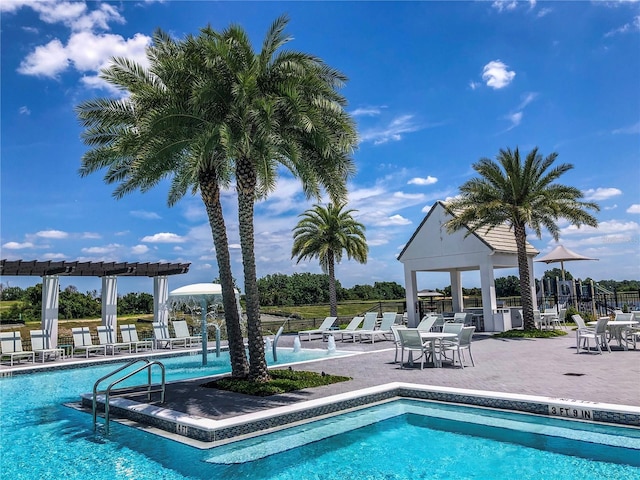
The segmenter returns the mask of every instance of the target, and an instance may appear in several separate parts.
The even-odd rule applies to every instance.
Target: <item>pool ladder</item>
[[[120,394],[121,396],[124,392],[135,393],[147,393],[147,400],[151,400],[151,394],[160,392],[161,396],[160,402],[163,403],[165,398],[165,379],[166,377],[164,365],[158,361],[151,361],[147,359],[136,359],[122,366],[110,373],[102,377],[95,382],[93,389],[92,409],[94,432],[97,428],[97,396],[101,394],[105,394],[104,403],[105,434],[109,434],[109,398],[114,395]],[[115,388],[113,387],[136,374],[147,369],[147,375],[146,390],[135,390],[135,389],[146,385],[144,384]],[[118,373],[139,363],[145,363],[128,373],[111,382],[106,389],[102,390],[98,389],[102,382],[112,377]],[[158,384],[152,384],[152,368],[157,365],[161,371],[161,382]]]

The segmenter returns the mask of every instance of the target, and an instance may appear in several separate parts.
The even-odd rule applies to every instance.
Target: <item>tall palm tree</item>
[[[266,35],[260,52],[254,52],[248,37],[242,28],[234,25],[219,33],[207,28],[203,33],[208,58],[220,77],[231,80],[231,87],[222,97],[216,89],[210,100],[222,103],[226,113],[220,124],[221,140],[226,158],[233,159],[238,200],[239,230],[244,272],[249,354],[249,377],[257,381],[268,380],[261,329],[254,246],[254,206],[256,201],[266,197],[276,186],[278,169],[283,166],[302,182],[303,190],[308,197],[320,198],[321,190],[327,191],[331,198],[340,201],[346,197],[346,181],[355,169],[350,155],[357,142],[354,122],[344,110],[347,101],[337,91],[347,79],[342,74],[326,65],[321,59],[304,53],[280,49],[291,39],[283,33],[289,19],[283,15],[274,22]],[[205,84],[203,95],[210,94]]]
[[[100,98],[81,103],[75,110],[84,128],[83,141],[92,148],[84,154],[79,174],[83,177],[106,168],[105,183],[118,184],[113,194],[118,199],[135,190],[145,192],[166,178],[172,179],[167,203],[172,206],[189,191],[193,193],[200,192],[210,223],[219,271],[233,376],[245,377],[249,371],[236,303],[226,229],[220,199],[220,189],[229,186],[233,168],[220,147],[219,119],[226,112],[217,104],[202,102],[198,96],[200,83],[215,76],[217,72],[207,67],[196,39],[189,38],[182,42],[176,42],[160,30],[154,34],[153,45],[146,51],[151,66],[147,70],[140,65],[124,58],[113,59],[112,65],[101,73],[102,78],[128,95],[122,99]],[[219,80],[221,90],[225,84]]]
[[[345,252],[348,259],[353,259],[360,263],[367,263],[368,247],[365,236],[365,226],[355,220],[351,214],[355,210],[343,210],[345,204],[334,204],[330,203],[325,207],[317,204],[299,216],[302,218],[294,229],[294,241],[292,249],[292,258],[297,257],[297,263],[304,259],[318,258],[323,271],[329,275],[330,316],[337,316],[337,302],[335,272],[335,263],[341,261]]]
[[[482,228],[492,229],[505,223],[513,229],[516,242],[522,304],[525,329],[534,329],[533,300],[530,285],[530,275],[526,251],[527,227],[541,239],[543,226],[557,242],[559,238],[558,220],[564,219],[576,226],[586,225],[596,227],[598,222],[587,210],[600,211],[597,203],[580,201],[583,196],[578,188],[552,183],[574,166],[564,163],[551,168],[557,157],[557,152],[543,158],[536,147],[522,160],[518,149],[501,149],[496,158],[497,162],[484,157],[472,166],[481,177],[471,179],[460,187],[460,196],[447,205],[456,215],[444,225],[451,232],[467,227],[470,233]]]

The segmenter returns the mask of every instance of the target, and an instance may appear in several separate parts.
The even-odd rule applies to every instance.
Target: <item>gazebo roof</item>
[[[152,277],[173,275],[187,273],[191,263],[149,263],[127,262],[90,262],[68,261],[35,261],[11,260],[1,259],[0,264],[0,276],[46,276],[50,275],[73,276],[91,276],[95,277],[114,276],[143,276]]]

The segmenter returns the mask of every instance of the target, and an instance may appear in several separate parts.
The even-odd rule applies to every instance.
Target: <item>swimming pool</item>
[[[501,425],[484,425],[471,421],[490,417],[499,424],[521,418],[518,414],[507,414],[470,408],[412,401],[379,405],[323,421],[331,436],[264,457],[264,446],[256,448],[263,454],[242,458],[266,440],[275,445],[290,444],[294,435],[309,438],[310,423],[263,437],[208,450],[201,450],[113,422],[109,437],[93,433],[90,415],[62,406],[63,402],[76,402],[80,394],[90,390],[96,378],[115,369],[111,365],[18,376],[0,379],[0,415],[1,465],[3,477],[15,479],[95,479],[108,478],[125,479],[246,478],[272,480],[320,478],[324,479],[491,478],[509,478],[517,471],[519,480],[531,478],[613,478],[623,480],[640,477],[640,467],[628,459],[640,457],[637,450],[579,440],[580,437],[620,438],[623,432],[632,447],[638,440],[638,430],[529,416],[526,423],[531,430],[565,429],[579,438],[563,440],[557,449],[558,437],[514,430]],[[179,371],[198,367],[199,356],[163,360],[171,373],[173,361]],[[609,453],[588,459],[563,454],[589,451]],[[332,428],[349,422],[353,428],[341,433]],[[503,442],[524,436],[525,446]],[[234,463],[223,456],[231,451],[241,463]],[[491,435],[477,436],[486,430],[492,431]]]

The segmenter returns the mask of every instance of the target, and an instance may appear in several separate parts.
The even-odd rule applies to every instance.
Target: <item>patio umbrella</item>
[[[572,251],[561,245],[559,245],[547,254],[533,261],[547,263],[547,264],[560,262],[562,274],[562,281],[565,281],[565,277],[564,262],[567,261],[590,260],[598,260],[598,259],[587,257]]]
[[[181,287],[170,292],[168,300],[170,304],[185,303],[199,304],[201,308],[202,351],[202,364],[207,366],[207,306],[222,302],[222,290],[221,285],[212,283],[200,283]],[[219,328],[216,329],[216,353],[219,357]],[[239,300],[239,293],[236,289],[236,300],[239,313],[241,312]]]

